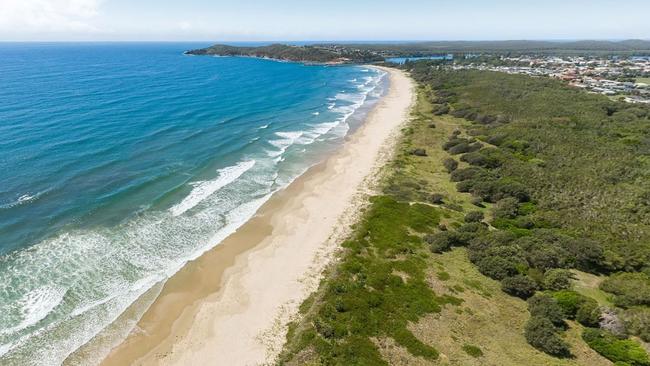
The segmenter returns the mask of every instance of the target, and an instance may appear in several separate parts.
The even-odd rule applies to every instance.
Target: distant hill
[[[644,40],[605,41],[592,40],[570,41],[543,41],[510,40],[506,41],[434,41],[395,43],[319,44],[300,46],[279,44],[257,47],[241,47],[219,44],[205,48],[187,51],[187,54],[198,55],[241,56],[255,57],[307,63],[331,64],[362,63],[380,62],[389,57],[402,57],[425,56],[450,53],[530,54],[581,55],[650,55],[650,41]]]
[[[198,55],[243,56],[256,57],[298,62],[335,64],[352,63],[365,63],[370,62],[383,61],[382,57],[376,55],[376,53],[365,50],[355,50],[348,47],[330,46],[326,47],[320,46],[296,46],[280,44],[273,44],[268,46],[254,47],[240,47],[218,44],[207,48],[188,51],[185,54]]]
[[[507,41],[431,41],[400,43],[372,44],[348,44],[344,46],[377,52],[386,55],[407,55],[412,56],[436,53],[539,53],[548,54],[552,53],[563,54],[571,53],[582,54],[650,54],[650,41],[646,40],[605,41],[595,40],[565,41],[540,41],[518,40],[509,40]]]

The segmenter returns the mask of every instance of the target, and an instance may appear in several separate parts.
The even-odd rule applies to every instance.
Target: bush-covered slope
[[[333,47],[328,48],[316,46],[297,46],[281,44],[274,44],[266,46],[254,47],[241,47],[217,44],[207,48],[192,50],[186,52],[187,54],[196,55],[240,56],[256,57],[299,62],[314,63],[361,63],[383,61],[383,57],[380,57],[371,52],[345,48]]]
[[[584,246],[602,249],[602,256],[591,270],[617,271],[640,271],[650,266],[650,107],[613,102],[604,97],[584,93],[553,80],[478,71],[446,72],[420,65],[413,73],[420,82],[430,84],[444,95],[439,101],[450,108],[453,115],[475,121],[468,133],[483,142],[480,151],[462,157],[473,166],[476,184],[466,183],[459,186],[489,201],[495,201],[502,197],[498,191],[507,183],[523,189],[534,207],[527,219],[538,228],[551,228],[555,233],[590,241]],[[517,224],[504,219],[497,223],[504,226]],[[490,186],[485,182],[496,182]]]
[[[540,350],[559,357],[572,357],[571,347],[563,340],[568,320],[575,320],[586,327],[583,337],[592,348],[608,359],[632,365],[644,364],[645,351],[634,340],[618,341],[632,334],[649,342],[650,314],[650,214],[650,107],[613,102],[604,97],[585,93],[553,80],[478,71],[450,71],[421,63],[412,69],[416,79],[434,90],[434,109],[468,121],[467,136],[458,131],[447,138],[443,148],[469,166],[452,169],[451,178],[459,191],[472,194],[477,205],[491,205],[490,228],[482,225],[468,231],[465,225],[452,232],[434,234],[431,239],[432,251],[442,252],[453,246],[466,246],[471,260],[484,275],[501,281],[504,292],[527,299],[531,317],[526,326],[525,335],[529,343]],[[600,284],[600,289],[610,293],[608,302],[618,307],[601,307],[595,299],[573,291],[574,273],[567,269],[612,275]]]

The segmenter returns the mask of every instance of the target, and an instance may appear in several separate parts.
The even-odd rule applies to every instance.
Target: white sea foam
[[[362,94],[343,93],[339,93],[335,96],[336,100],[340,100],[354,103],[358,103],[364,99],[364,95]]]
[[[174,216],[178,216],[189,210],[220,189],[236,180],[243,174],[255,165],[254,159],[249,161],[241,162],[234,166],[224,168],[219,170],[219,177],[213,180],[194,183],[194,188],[185,199],[171,208],[170,211]]]
[[[257,128],[260,129],[265,129],[269,127],[269,124],[264,124],[266,125],[263,125]]]
[[[16,326],[6,329],[0,330],[1,334],[11,334],[20,331],[36,324],[42,320],[57,306],[61,303],[66,291],[55,287],[41,287],[30,292],[23,296],[18,302],[21,309],[21,313],[22,321]]]
[[[320,112],[316,111],[318,112],[313,112],[312,115],[316,116],[320,115]]]
[[[277,148],[277,150],[271,151],[267,151],[268,157],[276,157],[281,155],[303,135],[304,131],[292,131],[288,132],[276,132],[275,135],[281,138],[280,139],[270,140],[267,142]]]
[[[316,133],[319,135],[322,135],[327,133],[337,126],[341,122],[324,122],[326,123],[322,123],[315,126],[314,131]]]
[[[116,227],[71,232],[36,244],[28,251],[20,251],[10,256],[0,257],[0,263],[10,278],[15,279],[12,284],[0,282],[0,294],[8,294],[28,305],[21,314],[30,315],[10,318],[0,316],[3,325],[13,328],[15,336],[0,340],[0,355],[9,352],[12,359],[26,360],[35,365],[59,364],[75,350],[88,342],[111,323],[143,294],[149,296],[159,283],[175,273],[188,261],[196,258],[220,242],[250,218],[273,193],[295,179],[297,170],[289,175],[274,170],[276,164],[285,160],[285,156],[276,155],[273,159],[252,156],[253,160],[220,170],[216,180],[195,183],[192,192],[173,210],[147,212]],[[278,132],[269,143],[283,152],[291,145],[306,145],[323,136],[338,135],[348,130],[347,119],[365,100],[365,96],[354,101],[340,100],[341,110],[332,108],[331,113],[337,113],[335,120],[310,126],[301,131]],[[18,301],[3,301],[0,297],[0,313],[8,307],[14,309]],[[99,360],[111,347],[93,353]],[[195,206],[192,215],[173,214],[185,212]],[[114,336],[124,338],[128,333],[128,329]],[[136,319],[124,326],[132,327]],[[288,157],[287,165],[294,164]]]
[[[43,191],[45,192],[39,192],[35,194],[24,194],[17,198],[15,201],[4,204],[0,204],[0,209],[7,209],[22,205],[31,202],[35,201],[39,198],[45,193],[48,191]]]
[[[265,190],[260,197],[247,202],[238,203],[221,218],[219,224],[215,220],[223,209],[219,204],[209,205],[196,215],[175,217],[168,213],[161,213],[157,216],[146,216],[124,225],[116,231],[108,230],[69,233],[37,244],[30,253],[18,252],[7,269],[13,278],[21,279],[16,289],[5,283],[0,285],[0,293],[27,290],[25,295],[17,303],[0,303],[2,309],[20,303],[25,318],[12,327],[3,331],[16,333],[12,341],[0,344],[0,357],[10,352],[16,357],[15,352],[28,352],[19,357],[27,357],[31,365],[44,365],[61,364],[72,352],[88,342],[110,324],[136,300],[156,284],[177,272],[187,261],[195,259],[231,234],[254,214],[272,193],[267,182]],[[79,303],[42,327],[29,329],[33,325],[42,321],[60,305],[68,290],[74,293],[71,300],[66,300],[68,309],[75,297]],[[64,287],[44,287],[28,290],[34,283],[47,282],[47,278],[68,282]],[[126,279],[135,275],[128,273],[134,269],[138,272],[134,281]],[[206,237],[205,233],[212,231],[215,226],[219,228],[211,237]],[[128,335],[128,329],[120,332],[122,338]],[[105,355],[111,348],[96,353]],[[52,338],[51,333],[66,336]]]

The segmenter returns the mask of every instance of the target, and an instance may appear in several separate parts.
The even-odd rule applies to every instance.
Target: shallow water
[[[182,55],[183,50],[205,46],[200,44],[148,43],[106,44],[0,44],[0,231],[0,364],[57,364],[107,326],[139,296],[228,235],[255,213],[271,194],[286,185],[336,147],[384,90],[386,81],[381,71],[355,66],[335,67],[311,66],[245,58],[195,57]]]

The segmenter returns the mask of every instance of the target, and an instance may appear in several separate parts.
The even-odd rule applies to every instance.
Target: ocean
[[[59,365],[78,348],[100,336],[114,343],[123,338],[146,307],[141,307],[119,328],[113,322],[144,293],[153,298],[163,282],[189,261],[213,247],[250,218],[268,198],[340,146],[348,133],[362,123],[365,114],[385,91],[388,81],[383,72],[363,66],[314,66],[248,58],[185,56],[183,51],[208,44],[167,43],[0,43],[0,365]],[[95,349],[93,359],[75,357],[66,361],[71,364],[95,364],[108,349]]]

